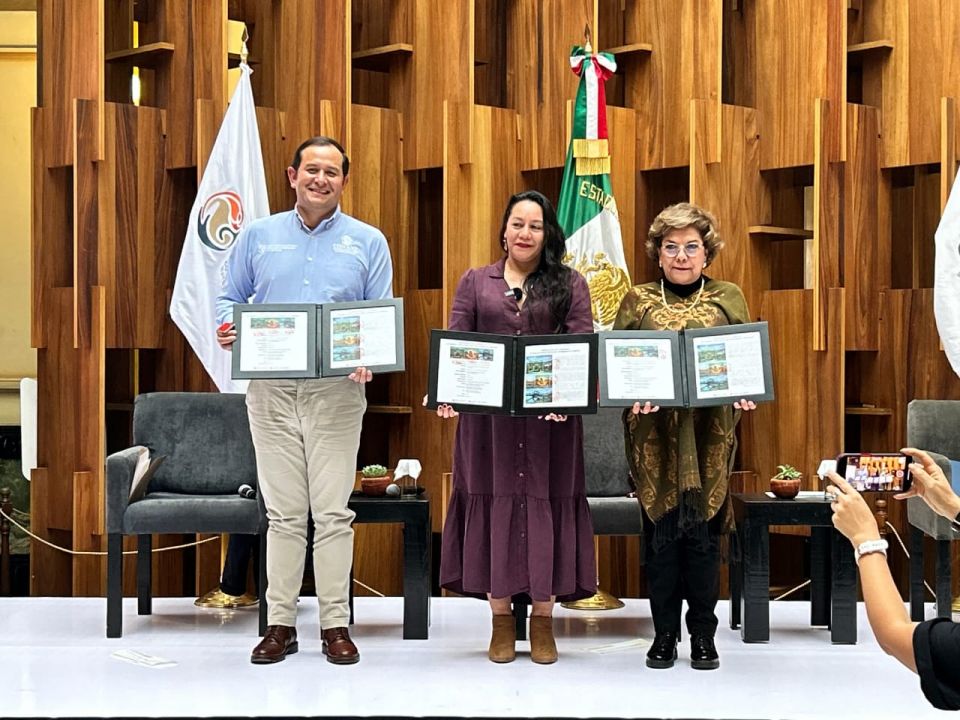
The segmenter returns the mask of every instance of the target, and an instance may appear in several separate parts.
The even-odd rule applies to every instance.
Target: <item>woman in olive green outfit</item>
[[[656,637],[646,659],[649,668],[671,668],[677,656],[683,598],[688,602],[686,622],[691,639],[691,665],[698,669],[714,669],[720,665],[713,638],[718,624],[715,612],[719,592],[720,536],[733,531],[733,518],[728,496],[728,481],[736,444],[734,430],[742,410],[753,410],[756,404],[744,399],[727,406],[691,409],[673,408],[663,410],[642,399],[624,412],[626,451],[644,518],[644,558]],[[693,205],[683,202],[663,210],[650,227],[646,252],[660,263],[662,279],[632,288],[621,303],[614,329],[675,330],[737,324],[751,321],[746,302],[738,285],[709,278],[702,271],[713,261],[722,246],[713,215]]]

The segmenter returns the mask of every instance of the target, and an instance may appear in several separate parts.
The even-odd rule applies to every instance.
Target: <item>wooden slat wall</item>
[[[45,134],[49,139],[47,167],[60,167],[73,165],[75,143],[74,106],[75,98],[91,100],[102,106],[104,89],[103,1],[99,0],[49,0],[38,5],[38,42],[54,51],[47,61],[42,62],[41,95],[44,109]],[[102,126],[96,132],[97,158],[103,139]]]
[[[401,109],[407,119],[404,166],[407,170],[437,167],[443,164],[443,133],[438,131],[443,125],[444,101],[452,103],[459,123],[468,128],[470,121],[469,109],[473,102],[474,91],[473,78],[473,0],[448,0],[440,4],[430,0],[410,0],[413,7],[413,58],[404,66],[408,71],[400,74],[406,81]]]
[[[906,405],[912,397],[960,397],[960,389],[938,346],[932,311],[933,232],[957,169],[960,80],[960,6],[949,0],[865,0],[849,10],[844,0],[494,0],[329,0],[152,0],[45,0],[38,9],[42,59],[40,106],[33,113],[32,343],[37,348],[40,391],[39,460],[32,485],[35,528],[48,539],[82,550],[102,546],[103,447],[127,435],[133,394],[153,390],[212,391],[211,383],[166,313],[195,191],[227,104],[227,20],[246,22],[269,196],[274,212],[293,205],[285,170],[299,141],[317,133],[333,134],[344,142],[354,162],[343,208],[384,230],[395,262],[394,292],[406,299],[407,372],[375,383],[370,396],[400,411],[367,419],[367,438],[389,461],[418,456],[425,466],[421,481],[439,500],[441,475],[450,471],[454,425],[418,408],[426,383],[428,330],[445,325],[455,285],[464,270],[499,257],[497,233],[506,197],[534,186],[556,197],[567,146],[571,105],[578,85],[566,59],[590,22],[596,49],[649,44],[618,55],[619,72],[608,85],[614,189],[632,278],[642,283],[658,273],[643,249],[648,224],[664,205],[681,200],[699,201],[717,214],[727,246],[707,272],[742,286],[754,316],[770,321],[778,400],[744,418],[738,468],[761,485],[777,464],[790,461],[810,474],[821,458],[845,449],[895,449],[903,440]],[[39,594],[100,594],[103,588],[102,561],[64,557],[37,545],[32,589]],[[400,593],[397,528],[361,528],[357,540],[358,578],[381,591]],[[193,587],[183,583],[184,554],[171,552],[155,560],[157,590],[168,595],[204,591],[216,580],[221,549],[213,542],[197,551]],[[601,584],[624,594],[645,592],[636,539],[603,539],[600,544]],[[139,20],[139,42],[168,41],[174,50],[142,68],[143,105],[130,105],[129,61],[105,63],[105,54],[133,46],[132,20]],[[401,48],[379,63],[353,59],[353,53],[399,44]],[[757,231],[757,225],[809,230],[812,241]],[[885,40],[891,47],[862,51],[850,45]],[[878,414],[856,414],[866,404]],[[434,506],[435,531],[443,513]]]
[[[654,47],[649,58],[630,59],[631,66],[625,69],[627,104],[638,112],[638,164],[642,170],[688,165],[690,161],[690,100],[708,100],[709,106],[700,110],[713,116],[711,132],[720,133],[722,0],[658,0],[649,3],[631,3],[627,13],[625,42],[649,43]],[[718,135],[711,138],[705,149],[709,163],[717,161]]]
[[[734,282],[744,289],[749,307],[755,316],[759,312],[761,292],[769,289],[770,265],[770,252],[764,239],[752,239],[748,233],[748,226],[756,225],[760,212],[758,202],[762,197],[757,134],[757,112],[749,108],[723,106],[722,120],[725,140],[719,162],[707,163],[704,148],[709,145],[709,138],[716,133],[708,101],[692,101],[693,132],[691,144],[690,201],[711,209],[719,217],[721,237],[725,240],[725,246],[714,263],[706,269],[709,276]],[[740,188],[741,192],[729,193],[724,190],[731,187]]]
[[[778,0],[760,0],[756,5],[757,74],[756,105],[761,114],[761,132],[766,141],[761,146],[761,165],[763,169],[808,165],[813,162],[814,143],[815,99],[820,98],[831,100],[834,126],[840,127],[845,98],[843,94],[845,66],[844,47],[837,34],[846,21],[846,0],[824,0],[820,2],[782,2]]]
[[[881,233],[878,206],[880,191],[879,138],[879,117],[876,108],[852,104],[848,111],[848,160],[843,180],[843,217],[844,229],[843,283],[846,290],[846,342],[848,350],[878,350],[880,292],[889,287],[890,267],[890,254],[889,243]]]
[[[521,117],[522,139],[522,170],[562,167],[565,159],[567,138],[558,110],[575,97],[577,86],[567,62],[572,45],[583,44],[583,31],[585,24],[597,27],[595,3],[590,0],[515,0],[508,12],[507,23],[508,106],[517,110]]]
[[[828,292],[826,305],[828,334],[824,351],[813,350],[813,292],[808,290],[783,290],[763,293],[758,318],[769,322],[776,402],[763,405],[743,418],[741,425],[740,460],[742,466],[756,471],[762,479],[772,477],[778,464],[787,463],[807,469],[805,479],[808,488],[815,488],[816,478],[813,474],[821,458],[835,457],[843,448],[844,393],[843,388],[844,360],[844,290],[836,289]]]

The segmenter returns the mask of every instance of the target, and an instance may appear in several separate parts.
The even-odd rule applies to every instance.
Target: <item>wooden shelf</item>
[[[413,410],[412,406],[396,405],[379,405],[369,404],[367,408],[366,412],[370,414],[406,415],[412,414]]]
[[[849,406],[845,408],[845,415],[876,416],[893,416],[893,410],[889,408],[877,407]]]
[[[653,46],[648,43],[632,43],[625,45],[607,49],[603,51],[611,54],[615,56],[621,55],[643,53],[648,54],[653,52]]]
[[[764,225],[758,225],[747,228],[750,235],[764,235],[769,236],[774,239],[790,240],[799,239],[813,239],[813,230],[809,230],[801,228],[791,228],[778,226]]]
[[[129,412],[133,412],[134,408],[134,402],[105,402],[105,410],[108,411]]]
[[[882,39],[878,40],[849,45],[847,49],[848,54],[859,53],[865,53],[879,51],[888,51],[894,48],[893,43],[888,40]]]
[[[105,61],[109,63],[123,64],[148,68],[153,68],[165,61],[171,56],[175,49],[173,44],[168,42],[156,42],[143,45],[137,48],[115,51],[106,54]]]
[[[412,57],[413,45],[406,43],[394,43],[352,53],[353,68],[378,72],[389,72],[392,64],[396,59]]]
[[[240,66],[240,53],[228,52],[228,68],[232,69]],[[258,65],[260,63],[259,59],[249,56],[246,63],[250,66]]]

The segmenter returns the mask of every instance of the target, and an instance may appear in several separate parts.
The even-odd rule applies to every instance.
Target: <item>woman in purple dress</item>
[[[530,624],[531,660],[547,665],[558,658],[551,621],[555,602],[591,597],[596,587],[592,524],[585,495],[581,418],[550,414],[542,418],[471,414],[460,417],[455,440],[452,495],[443,534],[440,585],[457,593],[487,598],[493,615],[489,659],[500,664],[515,659],[516,634],[511,605],[514,596],[528,597],[533,602]],[[562,333],[589,333],[593,331],[589,292],[584,278],[561,263],[566,240],[551,203],[540,192],[528,191],[511,196],[504,214],[499,240],[506,255],[494,264],[468,270],[458,282],[448,329],[510,335],[536,335]],[[449,406],[440,405],[438,415],[449,418],[458,414]]]

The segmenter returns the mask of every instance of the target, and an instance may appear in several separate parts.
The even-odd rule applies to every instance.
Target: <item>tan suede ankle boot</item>
[[[492,615],[492,634],[488,654],[490,660],[497,663],[506,663],[511,662],[515,659],[516,629],[515,618],[511,615]]]
[[[544,664],[550,664],[556,662],[558,658],[558,653],[553,631],[553,617],[539,616],[531,616],[530,623],[531,658],[535,663]]]

